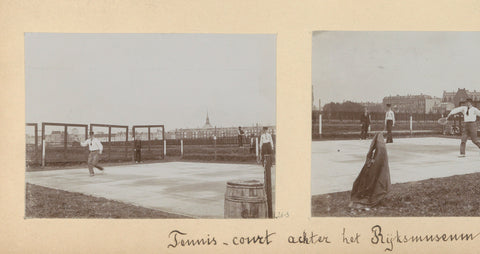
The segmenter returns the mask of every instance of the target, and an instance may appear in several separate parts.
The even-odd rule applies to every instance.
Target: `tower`
[[[204,124],[203,128],[213,128],[211,124],[210,123],[208,112],[207,110],[206,120],[205,125]]]

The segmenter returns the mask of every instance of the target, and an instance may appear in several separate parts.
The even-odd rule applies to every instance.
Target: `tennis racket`
[[[438,124],[442,125],[446,125],[448,121],[446,117],[443,117],[437,120]]]

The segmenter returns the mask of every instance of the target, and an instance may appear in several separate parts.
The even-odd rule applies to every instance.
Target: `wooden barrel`
[[[267,209],[266,198],[263,183],[257,180],[242,180],[238,181],[228,181],[225,195],[224,212],[224,218],[267,218]]]

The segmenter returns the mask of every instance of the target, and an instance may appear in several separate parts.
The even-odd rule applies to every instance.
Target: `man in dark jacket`
[[[243,145],[243,139],[245,135],[244,131],[242,130],[240,126],[238,128],[238,143],[239,147],[242,147]]]
[[[135,160],[136,163],[140,163],[141,161],[141,140],[137,139],[135,139],[134,144]]]
[[[365,108],[365,109],[361,116],[360,120],[362,125],[361,129],[361,133],[360,138],[362,139],[366,139],[368,134],[368,130],[370,125],[371,120],[370,113],[369,113],[367,108]]]

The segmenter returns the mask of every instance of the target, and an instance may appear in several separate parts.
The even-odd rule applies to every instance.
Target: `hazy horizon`
[[[388,32],[346,31],[318,31],[313,33],[312,46],[312,84],[314,95],[314,104],[318,107],[318,99],[324,105],[330,102],[341,102],[345,101],[362,102],[381,102],[385,96],[406,95],[418,95],[422,94],[441,98],[444,90],[448,92],[456,92],[458,88],[472,91],[480,89],[480,77],[477,73],[477,62],[480,57],[480,32],[406,32],[396,31]]]
[[[207,110],[212,126],[222,127],[264,125],[275,125],[276,113],[276,36],[263,34],[75,34],[49,33],[25,33],[25,44],[26,122],[58,122],[86,124],[90,123],[126,125],[164,124],[167,131],[179,128],[195,128],[204,126]]]

